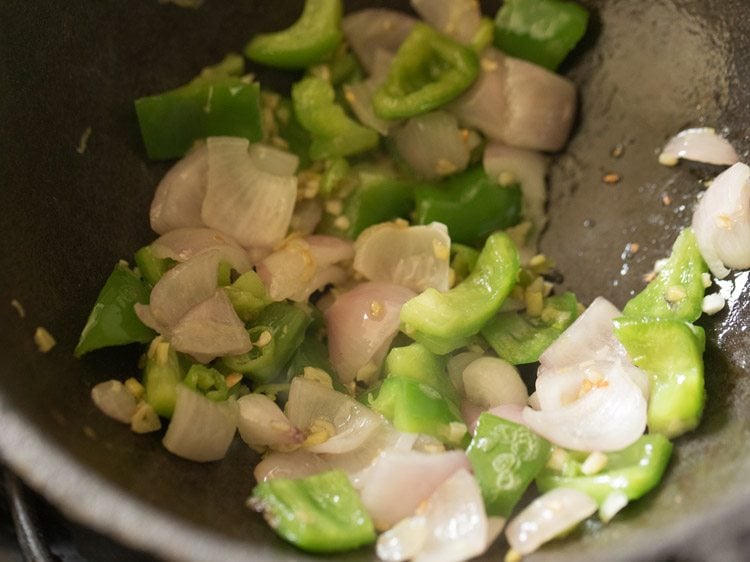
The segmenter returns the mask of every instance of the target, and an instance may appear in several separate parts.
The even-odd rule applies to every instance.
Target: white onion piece
[[[624,356],[624,351],[614,335],[613,328],[613,320],[623,315],[615,306],[603,297],[597,297],[589,306],[542,354],[539,360],[542,367],[559,370],[572,365],[576,365],[583,361],[600,358],[605,359],[611,359],[616,355]]]
[[[250,269],[250,262],[246,251],[229,236],[216,230],[204,227],[186,227],[172,230],[160,237],[151,244],[152,251],[156,258],[169,258],[179,262],[184,262],[201,253],[210,250],[215,250],[219,252],[222,259],[228,262],[237,272],[244,273]]]
[[[717,176],[703,195],[693,215],[692,224],[700,251],[713,275],[720,279],[726,277],[732,269],[750,269],[750,167],[738,162]]]
[[[459,469],[470,469],[469,461],[463,451],[451,451],[433,454],[410,451],[388,450],[380,455],[369,471],[360,493],[363,503],[378,529],[387,529],[402,519],[413,514],[421,503],[430,497],[440,484]]]
[[[332,364],[342,383],[349,383],[358,378],[369,379],[379,370],[389,346],[399,329],[401,306],[417,294],[409,289],[398,285],[381,282],[366,282],[339,296],[333,304],[326,310],[325,315],[328,332],[328,348]]]
[[[286,406],[286,413],[289,420],[293,425],[304,430],[309,430],[317,424],[325,424],[334,432],[325,442],[307,447],[311,452],[332,454],[349,452],[363,444],[382,423],[382,417],[351,397],[317,382],[301,377],[295,377],[290,385],[289,396]]]
[[[209,250],[198,255],[166,272],[153,288],[151,292],[149,308],[154,319],[159,323],[168,327],[172,327],[192,308],[214,295],[218,287],[218,269],[222,254],[217,250]]]
[[[346,15],[343,19],[342,24],[343,30],[348,43],[351,47],[359,61],[370,75],[373,71],[375,60],[375,53],[380,49],[394,54],[411,31],[416,19],[396,10],[372,8],[360,10]]]
[[[254,449],[262,449],[268,447],[275,449],[301,444],[304,439],[304,434],[289,421],[277,404],[266,395],[253,393],[244,396],[237,400],[239,410],[238,427],[242,440]]]
[[[574,119],[576,106],[576,92],[574,84],[565,78],[534,64],[504,55],[496,49],[489,48],[482,55],[482,71],[479,78],[469,90],[448,106],[450,111],[457,115],[461,124],[478,129],[491,139],[517,147],[548,151],[558,151],[565,145]]]
[[[526,425],[523,415],[524,406],[520,406],[516,404],[505,404],[493,407],[488,410],[488,413],[507,420],[511,421],[520,425]]]
[[[375,225],[364,230],[355,241],[354,270],[370,280],[377,281],[384,281],[407,287],[417,292],[422,292],[430,286],[442,292],[448,290],[450,269],[450,239],[446,225],[435,223],[422,226],[409,226],[405,223],[389,222]]]
[[[392,129],[391,137],[399,154],[408,165],[419,175],[426,178],[437,178],[464,170],[469,163],[471,147],[470,135],[460,129],[457,118],[446,111],[438,110],[408,119],[401,125]]]
[[[715,129],[710,127],[699,127],[684,130],[675,135],[667,142],[659,156],[659,162],[665,165],[676,165],[679,159],[683,159],[717,165],[733,165],[739,161],[739,156],[731,144],[725,139],[716,133]]]
[[[599,517],[603,523],[607,523],[621,510],[629,504],[629,498],[622,490],[614,490],[608,494],[602,503],[599,509]]]
[[[92,402],[107,416],[120,422],[129,424],[136,411],[137,406],[137,402],[135,398],[121,382],[117,380],[110,380],[105,382],[99,383],[92,388],[91,393]]]
[[[208,362],[217,356],[236,355],[248,352],[252,346],[251,341],[243,322],[237,315],[226,293],[219,288],[213,296],[192,308],[174,325],[171,331],[170,342],[176,350],[193,356],[201,362]]]
[[[585,451],[614,451],[622,449],[635,442],[643,433],[646,427],[647,402],[641,390],[628,374],[624,363],[619,359],[608,363],[607,367],[590,389],[581,388],[580,396],[568,404],[552,409],[543,409],[539,411],[526,407],[523,412],[524,421],[530,428],[556,445],[566,448]]]
[[[484,151],[483,162],[484,169],[488,176],[503,184],[517,181],[521,185],[524,209],[523,216],[534,224],[534,236],[538,237],[546,225],[547,217],[545,211],[547,192],[545,180],[549,163],[549,159],[536,151],[508,146],[496,142],[488,144]]]
[[[206,190],[208,167],[208,153],[205,143],[201,143],[173,166],[162,179],[157,187],[150,209],[150,223],[153,230],[160,234],[164,234],[171,230],[178,228],[203,226],[201,214],[201,209]]]
[[[481,14],[477,0],[411,0],[410,3],[414,10],[430,25],[446,35],[465,45],[469,45],[479,29],[481,22]]]
[[[414,558],[422,549],[427,539],[427,519],[420,514],[403,519],[379,536],[376,545],[376,553],[379,559],[388,562],[400,562]]]
[[[375,92],[383,83],[386,79],[395,53],[381,49],[376,49],[372,61],[372,66],[370,70],[370,75],[366,80],[344,85],[344,96],[352,110],[361,123],[374,129],[385,136],[389,135],[389,130],[393,122],[380,118],[375,114],[372,104],[372,98]]]
[[[388,450],[410,451],[418,439],[418,434],[400,432],[384,419],[381,426],[372,433],[368,439],[355,449],[346,453],[334,454],[326,454],[320,455],[331,467],[345,472],[356,489],[361,489],[367,481],[371,469],[381,453]]]
[[[535,551],[543,544],[570,529],[596,512],[597,504],[591,497],[577,490],[565,488],[556,488],[546,493],[535,500],[507,525],[505,532],[506,537],[512,549],[522,555],[526,555]]]
[[[143,324],[168,338],[171,333],[171,328],[160,322],[154,317],[148,304],[136,303],[133,308],[136,315]]]
[[[306,302],[311,294],[331,283],[342,283],[347,277],[346,272],[333,264],[350,260],[354,255],[354,249],[351,242],[332,236],[313,235],[303,238],[289,238],[282,247],[265,258],[260,263],[257,268],[258,273],[268,290],[270,297],[276,301],[290,299],[299,302]]]
[[[528,391],[516,368],[505,360],[495,357],[480,357],[468,365],[463,369],[462,376],[466,398],[476,404],[488,408],[505,404],[516,404],[522,406],[526,405],[528,398]]]
[[[453,384],[461,395],[465,395],[465,390],[463,384],[463,380],[462,376],[464,368],[477,359],[483,356],[482,352],[470,351],[465,351],[450,357],[447,362],[446,369]]]
[[[176,401],[173,415],[163,441],[164,446],[172,453],[186,459],[201,462],[220,460],[225,456],[236,431],[238,410],[235,398],[231,397],[225,402],[215,402],[179,383],[176,392]]]
[[[297,178],[291,175],[277,175],[259,169],[248,152],[249,142],[245,139],[226,137],[212,137],[207,140],[208,152],[208,184],[202,210],[202,219],[206,225],[230,234],[243,246],[272,247],[283,239],[289,226],[297,194]]]
[[[477,481],[470,473],[468,469],[460,469],[443,483],[438,488],[430,498],[424,514],[428,533],[421,552],[413,558],[413,562],[457,562],[469,559],[481,554],[487,549],[490,531],[482,497]]]
[[[296,173],[299,163],[299,156],[263,143],[255,143],[250,145],[249,150],[249,156],[253,163],[258,169],[270,174],[281,176],[291,176]]]
[[[303,449],[299,449],[288,453],[274,452],[267,454],[261,462],[257,464],[254,470],[254,477],[258,483],[276,478],[294,479],[303,478],[331,470],[332,468],[327,462],[315,454]]]

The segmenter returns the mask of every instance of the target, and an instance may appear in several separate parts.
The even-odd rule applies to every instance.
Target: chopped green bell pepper
[[[269,525],[285,540],[306,551],[318,553],[330,553],[348,550],[374,542],[376,536],[372,520],[362,504],[359,496],[343,472],[337,470],[314,475],[303,479],[276,478],[258,484],[253,490],[249,505],[262,513]]]
[[[175,406],[177,385],[183,380],[183,371],[181,367],[179,355],[169,343],[158,338],[152,343],[147,356],[143,377],[143,381],[146,392],[146,400],[158,415],[167,418],[171,418]]]
[[[588,21],[588,13],[585,8],[574,2],[559,0],[506,0],[496,16],[494,42],[497,47],[509,55],[529,61],[554,71],[584,35]]]
[[[155,285],[167,271],[173,267],[177,262],[169,258],[156,258],[153,253],[151,246],[144,246],[134,254],[134,259],[141,275],[145,282],[151,287]]]
[[[465,446],[468,442],[467,430],[457,406],[438,392],[434,387],[417,379],[399,375],[391,375],[384,380],[378,390],[368,393],[366,403],[373,409],[392,421],[394,427],[404,432],[421,433],[433,436],[449,446]]]
[[[472,247],[457,243],[451,242],[451,259],[450,266],[455,276],[455,284],[459,283],[468,276],[475,266],[479,255],[479,251]]]
[[[471,85],[479,74],[480,66],[477,54],[471,49],[445,36],[423,23],[416,23],[397,51],[385,82],[374,93],[372,102],[375,113],[380,118],[389,120],[402,119],[430,111],[442,106],[457,97]]]
[[[478,420],[473,438],[466,452],[481,490],[488,515],[508,517],[528,486],[542,469],[549,458],[551,448],[549,443],[524,426],[488,413],[482,413]]]
[[[392,348],[386,358],[384,366],[387,377],[396,376],[401,376],[413,379],[426,384],[437,390],[440,395],[459,407],[460,401],[458,394],[449,377],[446,370],[447,357],[436,355],[419,343],[415,343],[408,346]]]
[[[689,228],[684,228],[675,242],[670,257],[657,276],[646,288],[628,302],[623,311],[624,316],[637,317],[662,318],[692,322],[698,319],[702,313],[702,305],[705,289],[703,282],[703,274],[708,271],[707,267],[698,248],[694,232]]]
[[[470,337],[476,334],[499,309],[516,282],[520,268],[518,252],[509,236],[502,232],[496,232],[489,236],[470,275],[452,289],[443,293],[431,288],[403,304],[400,316],[402,331],[435,353],[445,354],[465,344]]]
[[[74,353],[77,358],[91,351],[105,347],[125,345],[132,343],[145,343],[150,341],[157,335],[154,331],[143,324],[135,313],[133,306],[137,303],[146,304],[149,299],[149,292],[142,280],[124,264],[117,264],[100,292],[83,329]]]
[[[536,362],[542,354],[578,316],[578,303],[574,293],[567,292],[562,295],[545,298],[541,316],[533,317],[526,313],[516,312],[501,312],[488,322],[482,329],[481,333],[500,358],[516,365]]]
[[[356,122],[346,114],[342,106],[335,102],[335,92],[330,83],[320,78],[310,76],[294,84],[292,88],[292,98],[295,114],[300,124],[311,133],[312,141],[309,150],[310,159],[317,160],[353,155],[373,149],[378,145],[379,137],[377,132]]]
[[[270,304],[271,300],[262,281],[256,272],[251,270],[241,275],[235,282],[223,288],[238,315],[244,322],[248,322],[257,316],[264,307]]]
[[[217,370],[207,366],[199,364],[194,364],[189,369],[183,381],[184,384],[193,390],[205,396],[212,401],[219,402],[226,400],[228,398],[229,392],[224,376]]]
[[[262,138],[260,107],[260,90],[257,83],[250,83],[242,78],[230,76],[217,79],[213,82],[199,81],[170,91],[136,100],[135,106],[142,136],[148,157],[152,159],[169,159],[183,156],[192,146],[196,140],[212,136],[229,136],[242,137],[254,142]]]
[[[502,229],[515,225],[521,220],[522,194],[519,185],[501,186],[489,178],[481,165],[477,165],[437,183],[419,184],[415,190],[415,222],[419,224],[428,224],[432,222],[441,222],[447,226],[452,241],[472,245],[480,244],[485,237],[496,230]]]
[[[703,356],[705,338],[702,328],[681,321],[656,319],[644,319],[624,317],[615,320],[615,334],[627,351],[632,362],[650,376],[651,386],[648,407],[648,425],[650,433],[661,433],[671,438],[682,434],[696,427],[700,421],[705,400]]]
[[[480,54],[489,46],[493,43],[495,23],[489,18],[484,17],[480,19],[480,24],[475,34],[471,40],[470,45],[473,50]]]
[[[306,0],[300,17],[292,26],[284,30],[272,33],[265,33],[254,36],[244,49],[244,54],[251,60],[271,66],[288,69],[302,69],[322,61],[336,49],[343,37],[341,22],[343,9],[342,0]]]
[[[545,467],[536,479],[537,487],[543,492],[559,487],[577,489],[591,496],[600,506],[611,493],[617,491],[623,492],[629,500],[638,499],[654,488],[660,481],[669,461],[673,447],[665,436],[658,434],[643,435],[638,441],[622,450],[606,454],[607,462],[602,471],[588,475],[583,474],[581,467],[589,453],[567,453],[567,459],[562,466],[554,468],[549,466]]]
[[[275,379],[284,372],[284,368],[304,339],[306,330],[312,320],[310,313],[301,305],[284,302],[274,302],[263,308],[248,330],[253,346],[248,352],[235,356],[224,356],[220,361],[225,368],[241,373],[258,383],[266,383]]]

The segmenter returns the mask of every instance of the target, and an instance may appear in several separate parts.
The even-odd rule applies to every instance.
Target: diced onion
[[[615,490],[606,496],[599,509],[599,516],[602,521],[606,523],[610,521],[621,510],[628,505],[629,500],[626,494],[620,490]]]
[[[236,431],[238,414],[236,401],[233,396],[224,402],[215,402],[179,383],[176,392],[176,401],[173,416],[163,440],[164,446],[172,453],[183,458],[199,462],[215,461],[224,458]]]
[[[272,448],[282,448],[301,443],[304,438],[303,433],[292,425],[276,403],[267,396],[262,394],[249,394],[237,400],[239,413],[238,422],[238,428],[243,441],[255,449]]]
[[[380,49],[394,54],[404,40],[408,36],[417,20],[399,11],[386,9],[372,8],[357,11],[344,16],[342,23],[343,30],[348,43],[367,72],[372,74],[375,61],[375,53]]]
[[[110,380],[105,382],[99,383],[92,388],[91,393],[92,402],[107,416],[120,422],[130,424],[137,407],[137,402],[135,398],[121,382],[117,380]]]
[[[411,0],[410,3],[416,12],[429,24],[444,34],[449,36],[463,44],[469,45],[479,29],[482,16],[479,7],[479,3],[475,0]]]
[[[733,165],[739,161],[739,155],[728,141],[716,133],[715,129],[708,127],[699,127],[683,130],[669,140],[659,155],[659,162],[667,166],[676,165],[679,159],[683,159],[717,165]]]
[[[170,258],[180,262],[184,262],[197,255],[206,251],[215,250],[219,252],[222,260],[227,262],[240,273],[244,273],[250,269],[250,262],[247,252],[231,237],[216,230],[204,227],[186,227],[172,230],[158,238],[151,245],[154,256],[158,258]]]
[[[711,184],[700,200],[693,216],[692,225],[700,251],[713,275],[720,279],[726,277],[732,269],[750,269],[750,168],[745,164],[737,163],[718,175]]]
[[[299,449],[288,453],[274,452],[267,454],[261,462],[257,464],[254,470],[254,476],[257,482],[260,482],[276,478],[297,479],[328,471],[333,468],[317,455],[304,449]]]
[[[446,226],[440,223],[433,223],[423,226],[410,226],[400,223],[393,222],[377,224],[364,230],[355,241],[354,270],[370,280],[390,282],[420,292],[431,287],[443,292],[449,289],[450,257],[450,239]]]
[[[515,404],[523,407],[528,402],[528,391],[516,368],[505,360],[495,357],[481,357],[472,362],[463,369],[462,375],[466,398],[479,405],[489,408],[505,404]]]
[[[258,143],[250,144],[249,151],[249,156],[253,163],[258,169],[270,174],[278,176],[293,176],[297,170],[299,163],[299,156],[266,144]]]
[[[584,493],[577,490],[565,488],[556,488],[546,493],[535,500],[507,525],[505,535],[512,549],[522,555],[526,555],[532,553],[545,543],[573,527],[596,512],[597,504],[593,499]]]

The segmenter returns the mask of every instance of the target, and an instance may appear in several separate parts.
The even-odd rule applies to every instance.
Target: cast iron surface
[[[147,0],[72,0],[63,4],[32,0],[5,0],[0,5],[0,275],[0,449],[6,463],[72,518],[169,559],[314,560],[280,541],[243,503],[252,485],[251,466],[255,456],[237,441],[225,462],[199,465],[168,455],[156,436],[138,436],[94,410],[89,398],[91,385],[112,377],[124,378],[135,373],[136,350],[96,353],[79,362],[71,352],[97,292],[115,262],[151,240],[146,213],[154,188],[167,165],[147,163],[134,119],[132,99],[185,83],[201,68],[242,47],[254,30],[281,28],[295,19],[302,2],[255,2],[248,0],[210,0],[197,12]],[[581,118],[568,152],[556,160],[551,177],[551,221],[542,247],[556,259],[565,281],[586,302],[600,293],[622,306],[656,259],[665,256],[680,226],[686,224],[701,181],[718,171],[685,163],[671,170],[657,165],[655,154],[666,139],[685,126],[716,125],[746,157],[749,145],[750,4],[742,0],[589,2],[593,16],[591,33],[566,71],[581,86]],[[738,559],[750,511],[748,406],[750,358],[748,272],[733,275],[720,287],[730,298],[726,309],[704,323],[709,338],[706,355],[708,399],[704,424],[693,434],[680,439],[664,486],[623,513],[607,528],[582,533],[543,549],[529,560],[650,559],[656,556],[678,556],[682,559]],[[31,334],[41,324],[59,340],[49,355],[37,352]],[[262,82],[284,89],[290,79],[255,67]],[[368,560],[374,556],[368,548],[335,559]],[[613,186],[600,180],[603,173],[618,172],[623,179]],[[76,152],[82,134],[92,128],[84,154]],[[641,246],[636,255],[621,257],[627,242]],[[26,310],[23,319],[9,303],[16,298]],[[626,147],[620,159],[609,154],[617,143]],[[486,559],[497,559],[501,551],[496,547]],[[350,1],[349,10],[369,3]]]

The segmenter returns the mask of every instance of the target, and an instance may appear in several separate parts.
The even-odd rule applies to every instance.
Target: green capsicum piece
[[[169,159],[183,156],[192,146],[196,140],[212,136],[229,136],[242,137],[254,142],[262,138],[259,85],[237,76],[227,76],[221,72],[207,75],[184,86],[159,94],[140,98],[134,102],[142,137],[150,159]]]
[[[466,451],[468,457],[481,490],[488,515],[508,517],[526,489],[542,469],[550,456],[551,448],[549,443],[524,426],[488,413],[482,413],[478,420],[473,438]]]
[[[588,13],[585,8],[574,2],[562,0],[506,0],[496,15],[494,40],[495,46],[508,54],[534,63],[554,71],[584,35],[588,21]]]
[[[135,303],[147,304],[149,299],[149,292],[142,279],[122,263],[116,266],[104,284],[90,313],[74,352],[75,356],[79,357],[91,351],[105,347],[126,345],[132,343],[147,343],[155,337],[156,333],[142,323],[135,313],[134,308]]]
[[[471,336],[475,335],[498,310],[515,284],[520,269],[518,252],[510,237],[503,232],[495,232],[488,237],[474,268],[468,277],[449,291],[441,293],[433,288],[429,288],[403,305],[400,315],[402,331],[435,353],[445,354],[465,344]]]
[[[223,288],[239,317],[246,323],[256,317],[264,307],[272,302],[263,283],[259,276],[256,272],[251,270],[243,274],[230,285]]]
[[[648,406],[648,427],[650,433],[661,433],[671,438],[682,434],[696,427],[700,421],[705,400],[703,354],[705,341],[703,329],[681,321],[657,319],[645,319],[624,317],[614,320],[614,333],[623,345],[633,363],[648,374],[651,382]]]
[[[268,523],[282,538],[304,550],[317,553],[330,553],[348,550],[374,542],[376,536],[373,523],[347,476],[341,471],[335,470],[299,479],[276,478],[260,483],[254,488],[248,504],[257,511],[261,512]]]
[[[702,304],[705,291],[703,276],[708,270],[698,248],[694,233],[691,228],[684,228],[676,239],[669,258],[656,277],[646,288],[628,302],[623,310],[625,316],[638,317],[662,318],[692,322],[698,319],[702,313]]]
[[[408,346],[392,348],[386,357],[384,365],[384,369],[387,377],[396,376],[402,376],[422,382],[432,387],[443,397],[447,399],[457,406],[461,405],[458,394],[449,377],[446,370],[447,357],[436,355],[419,343],[414,343]]]
[[[606,454],[606,464],[602,470],[594,474],[586,475],[580,470],[588,453],[567,452],[567,459],[558,467],[545,466],[537,478],[536,483],[541,492],[545,492],[554,488],[561,487],[577,489],[591,496],[600,506],[612,492],[623,492],[629,500],[638,499],[657,486],[661,479],[670,459],[673,446],[665,436],[658,434],[649,434],[641,437],[635,443],[622,450]]]
[[[391,421],[394,427],[404,432],[423,433],[434,437],[449,446],[465,446],[468,442],[467,430],[457,406],[438,392],[434,387],[415,378],[397,375],[391,375],[386,378],[377,390],[367,394],[365,403]]]
[[[294,353],[304,339],[306,330],[312,320],[311,314],[301,305],[284,302],[274,302],[262,309],[248,330],[253,346],[250,351],[240,355],[223,357],[220,361],[223,366],[231,371],[239,372],[258,383],[270,382],[284,372],[284,367],[288,364]]]
[[[224,376],[217,370],[207,366],[199,364],[194,364],[189,369],[183,381],[184,384],[193,390],[205,396],[212,401],[219,402],[226,400],[228,398],[229,392]]]
[[[450,266],[455,276],[455,284],[460,282],[468,276],[476,264],[479,255],[479,251],[472,247],[463,244],[451,242],[451,257]]]
[[[454,175],[440,182],[421,184],[415,188],[415,222],[419,224],[428,224],[432,222],[441,222],[447,226],[452,241],[470,245],[480,243],[487,235],[496,230],[507,228],[516,224],[521,220],[522,194],[519,185],[502,186],[489,178],[481,165],[476,165],[463,172]]]
[[[578,303],[575,294],[568,292],[561,295],[545,298],[541,316],[533,317],[524,312],[500,312],[482,328],[481,333],[499,357],[516,365],[536,362],[544,351],[578,317]]]
[[[378,145],[379,137],[377,132],[354,121],[335,100],[335,91],[330,83],[312,75],[294,84],[292,88],[292,100],[296,117],[299,122],[311,135],[312,139],[309,150],[310,158],[314,160],[347,156],[371,150]]]
[[[159,258],[155,257],[151,246],[144,246],[134,254],[134,259],[143,280],[151,287],[155,285],[167,271],[173,267],[177,262],[169,258]]]
[[[302,69],[322,61],[336,49],[343,37],[341,22],[343,9],[342,0],[306,0],[300,17],[292,26],[282,31],[260,34],[253,37],[244,49],[244,53],[250,60],[271,66],[288,69]]]
[[[403,119],[433,110],[456,98],[472,84],[478,75],[480,67],[477,54],[471,49],[445,36],[423,23],[416,23],[410,33],[400,46],[393,60],[386,80],[376,91],[373,96],[373,108],[378,117],[389,120]]]
[[[158,415],[167,418],[171,418],[175,407],[177,386],[182,380],[184,376],[180,361],[179,355],[169,343],[163,340],[160,336],[153,341],[148,352],[143,377],[143,382],[146,392],[146,400]]]

